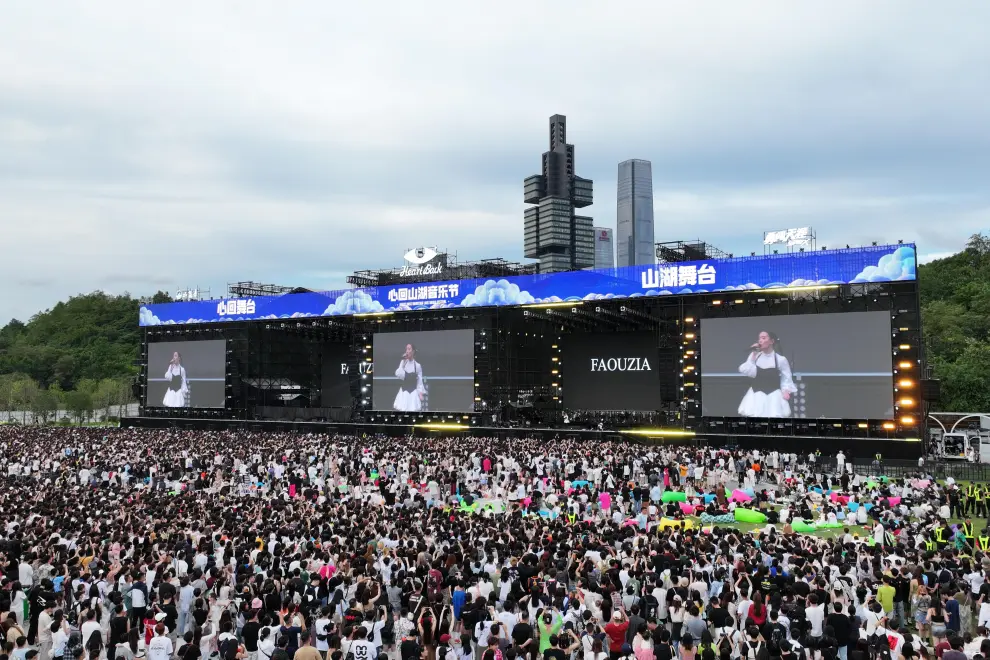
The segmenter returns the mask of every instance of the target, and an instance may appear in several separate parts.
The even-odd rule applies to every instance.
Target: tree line
[[[63,411],[79,421],[120,416],[124,406],[135,402],[131,387],[139,371],[138,363],[141,335],[137,320],[142,301],[127,294],[117,295],[95,292],[73,297],[35,315],[26,323],[13,319],[0,329],[0,412],[8,413],[4,418],[18,419],[12,412],[20,412],[20,421],[53,422],[57,411]],[[145,302],[159,303],[171,301],[167,293],[159,292]]]
[[[139,371],[138,362],[141,334],[137,321],[141,301],[127,294],[116,296],[96,292],[71,298],[35,315],[26,323],[13,319],[0,330],[0,411],[18,410],[34,413],[39,420],[47,421],[59,410],[65,410],[81,421],[99,412],[109,418],[113,410],[133,402],[130,386]],[[961,252],[919,267],[918,274],[927,359],[933,376],[941,381],[941,400],[933,409],[946,412],[990,412],[990,236],[978,234],[971,237]],[[146,302],[159,303],[171,301],[167,293],[158,292]]]

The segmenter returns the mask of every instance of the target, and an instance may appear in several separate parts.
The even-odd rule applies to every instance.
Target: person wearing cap
[[[622,656],[622,647],[625,642],[627,632],[629,624],[621,610],[616,610],[612,616],[612,620],[605,627],[605,632],[609,640],[609,651],[611,660],[619,660]]]

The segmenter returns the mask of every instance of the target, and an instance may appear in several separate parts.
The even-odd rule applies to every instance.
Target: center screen
[[[475,392],[474,383],[474,330],[448,330],[440,331],[381,333],[373,336],[373,374],[372,407],[376,410],[391,410],[403,412],[473,412]]]
[[[788,316],[702,319],[701,324],[701,393],[703,416],[769,418],[797,418],[880,419],[893,417],[893,386],[890,313],[886,312],[808,314]]]
[[[564,407],[574,410],[614,410],[653,411],[660,410],[662,397],[658,358],[657,338],[653,333],[602,333],[570,334],[563,338],[561,371],[564,377],[562,390]]]

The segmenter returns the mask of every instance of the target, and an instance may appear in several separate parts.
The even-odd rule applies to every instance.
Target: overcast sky
[[[763,230],[812,225],[824,246],[917,240],[922,257],[957,251],[970,234],[990,229],[990,3],[880,1],[687,3],[659,1],[421,2],[236,1],[8,0],[0,9],[0,224],[2,235],[0,322],[29,316],[73,294],[100,289],[139,295],[197,285],[222,295],[227,281],[253,280],[319,288],[336,288],[353,269],[399,266],[404,249],[431,244],[457,252],[460,258],[522,257],[522,178],[538,171],[550,114],[566,114],[579,175],[595,180],[595,225],[614,227],[616,164],[627,157],[653,160],[657,240],[701,238],[736,254],[760,249]]]

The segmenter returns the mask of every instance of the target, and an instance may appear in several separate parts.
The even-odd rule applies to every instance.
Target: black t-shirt
[[[110,620],[109,625],[110,632],[109,637],[109,645],[113,646],[125,640],[127,633],[128,618],[125,616],[120,616],[118,617],[114,617]]]
[[[514,646],[522,646],[527,641],[533,639],[533,627],[527,622],[519,622],[514,627],[511,633]]]
[[[851,621],[847,615],[833,612],[826,617],[826,626],[830,626],[833,628],[837,642],[839,646],[844,646],[848,644],[851,638],[852,628]]]
[[[178,614],[175,604],[170,602],[170,603],[161,606],[161,611],[167,616],[163,622],[166,627],[170,630],[175,630],[177,625]]]
[[[201,656],[199,645],[189,643],[191,644],[185,644],[179,648],[176,656],[177,660],[199,660]]]
[[[657,660],[673,660],[674,655],[672,645],[663,643],[657,643],[654,648],[654,655]]]
[[[715,607],[710,610],[709,617],[711,626],[716,629],[724,627],[729,616],[727,610],[721,607]]]
[[[402,640],[400,644],[400,656],[401,660],[419,660],[423,649],[421,647],[416,639],[407,638]]]
[[[255,621],[247,621],[242,630],[242,637],[244,642],[245,648],[248,652],[254,652],[258,650],[257,644],[261,626],[259,622]]]
[[[543,660],[567,660],[568,657],[563,650],[559,649],[550,648],[545,650],[543,654]]]

